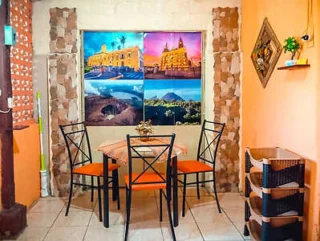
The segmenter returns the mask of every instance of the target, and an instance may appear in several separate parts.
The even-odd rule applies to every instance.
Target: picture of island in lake
[[[101,80],[110,79],[143,79],[143,33],[139,32],[101,32],[97,31],[93,32],[85,30],[83,39],[84,45],[84,79],[97,79]]]
[[[156,80],[144,80],[144,98],[145,120],[152,120],[152,125],[199,125],[201,122],[201,79],[173,80]]]
[[[143,118],[143,80],[85,80],[85,89],[84,93],[85,97],[85,120],[87,125],[96,126],[122,126],[137,125]]]
[[[144,75],[145,79],[201,79],[201,60],[202,56],[201,32],[150,32],[144,34]]]

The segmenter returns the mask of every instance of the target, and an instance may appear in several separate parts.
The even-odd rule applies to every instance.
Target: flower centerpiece
[[[297,52],[301,49],[301,45],[295,37],[288,37],[285,41],[283,46],[284,52],[284,53],[289,52],[291,52],[291,59],[292,60],[286,61],[286,65],[293,65],[297,63],[297,62],[298,61],[294,60],[294,56],[295,57]]]
[[[141,137],[144,137],[140,139],[145,140],[147,140],[149,135],[153,133],[152,123],[151,120],[147,120],[149,121],[141,121],[140,124],[137,125],[135,129]]]

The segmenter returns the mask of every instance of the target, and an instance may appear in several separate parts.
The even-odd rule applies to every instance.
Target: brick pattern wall
[[[13,123],[18,123],[27,121],[33,118],[33,96],[32,73],[32,54],[33,50],[32,45],[32,23],[31,16],[32,18],[31,0],[10,0],[10,21],[12,26],[16,29],[17,35],[17,44],[11,48],[11,55],[10,59],[11,63],[11,73],[13,97]]]
[[[238,191],[239,179],[239,154],[240,108],[240,73],[241,59],[239,49],[239,17],[238,8],[213,8],[213,38],[214,60],[214,121],[225,123],[226,125],[220,144],[220,148],[217,156],[216,173],[217,185],[218,191],[223,192]]]

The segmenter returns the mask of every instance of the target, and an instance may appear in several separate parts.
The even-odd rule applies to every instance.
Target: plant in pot
[[[151,120],[147,120],[149,121],[141,121],[140,124],[137,125],[135,129],[141,137],[140,139],[144,141],[144,140],[148,140],[149,138],[149,134],[150,136],[153,132],[152,124]]]
[[[296,55],[301,48],[301,45],[295,37],[288,37],[285,41],[283,46],[284,52],[284,53],[289,52],[291,52],[291,60],[287,61],[286,60],[286,65],[291,66],[289,65],[293,65],[297,63],[296,59],[295,61],[294,59]]]

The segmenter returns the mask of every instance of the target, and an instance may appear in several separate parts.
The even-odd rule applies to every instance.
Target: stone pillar
[[[216,170],[217,188],[219,192],[233,192],[238,191],[239,181],[239,171],[240,167],[239,156],[240,109],[240,65],[241,59],[239,49],[239,17],[238,8],[213,8],[213,39],[214,61],[214,121],[227,124],[220,142],[220,147],[217,156]]]
[[[69,161],[65,144],[62,134],[59,128],[59,124],[65,124],[74,123],[79,121],[78,99],[77,87],[79,84],[77,77],[77,64],[76,60],[77,56],[77,21],[76,9],[62,8],[52,8],[50,11],[50,40],[49,73],[49,110],[50,122],[49,126],[51,135],[51,159],[52,191],[55,196],[66,196],[69,190],[70,174],[70,170]]]

